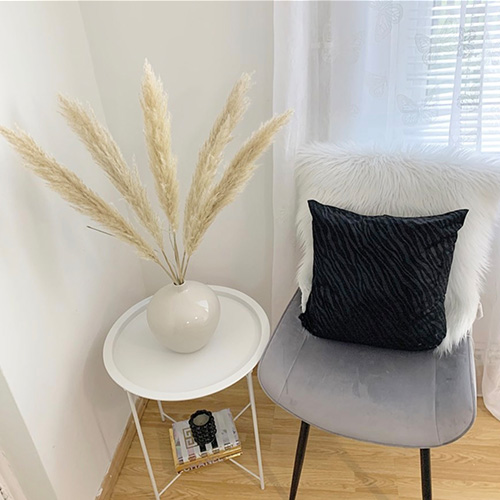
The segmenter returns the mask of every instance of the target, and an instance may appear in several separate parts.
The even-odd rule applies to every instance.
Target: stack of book
[[[213,413],[217,430],[216,438],[218,447],[214,449],[211,444],[206,444],[206,451],[201,452],[199,447],[194,440],[191,433],[188,420],[175,422],[170,430],[170,437],[175,468],[177,473],[190,471],[204,466],[223,461],[239,456],[242,452],[239,438],[230,409],[226,409]]]

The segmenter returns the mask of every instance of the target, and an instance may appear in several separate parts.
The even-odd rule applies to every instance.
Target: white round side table
[[[219,392],[246,377],[249,391],[249,402],[237,415],[234,420],[238,419],[247,409],[251,407],[258,466],[258,476],[231,458],[231,461],[258,480],[263,490],[264,484],[261,453],[252,377],[252,372],[262,355],[270,337],[270,328],[268,318],[260,305],[248,296],[236,290],[218,286],[211,286],[220,299],[221,313],[219,325],[209,344],[199,351],[189,354],[180,354],[169,350],[159,344],[148,327],[145,308],[152,297],[146,298],[129,309],[115,322],[106,339],[103,351],[104,363],[109,376],[126,391],[156,500],[182,475],[178,474],[160,491],[155,479],[134,401],[132,395],[157,400],[162,421],[173,419],[163,411],[162,402],[191,400]]]

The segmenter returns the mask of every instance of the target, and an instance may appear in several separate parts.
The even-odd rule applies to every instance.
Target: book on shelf
[[[175,468],[177,473],[191,471],[201,467],[230,459],[238,456],[242,454],[241,445],[232,415],[229,408],[213,413],[217,431],[216,437],[217,445],[214,449],[211,444],[206,444],[206,451],[202,451],[193,438],[188,420],[184,420],[179,422],[175,422],[169,431]]]

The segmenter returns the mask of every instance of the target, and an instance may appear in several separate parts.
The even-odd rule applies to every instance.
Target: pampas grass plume
[[[76,100],[72,100],[60,94],[59,99],[61,112],[74,132],[77,134],[92,156],[97,165],[101,167],[115,187],[129,204],[143,225],[151,234],[159,246],[163,249],[163,235],[159,217],[153,210],[145,188],[141,182],[136,168],[130,169],[126,163],[118,146],[106,128],[99,123],[92,109],[86,107]]]
[[[0,134],[4,136],[11,145],[19,154],[33,172],[43,180],[75,209],[107,228],[112,235],[133,246],[142,258],[160,263],[154,251],[142,237],[114,207],[108,204],[92,190],[86,186],[76,174],[60,164],[43,150],[28,134],[20,129],[14,131],[0,126]]]
[[[206,208],[207,198],[210,194],[214,179],[223,157],[223,152],[225,148],[232,139],[232,132],[241,120],[249,105],[249,100],[246,96],[251,83],[251,77],[247,74],[243,74],[233,88],[227,99],[223,109],[213,125],[207,140],[203,145],[200,151],[197,164],[186,203],[184,217],[184,242],[193,241],[193,233],[198,226],[197,221],[204,215],[200,212]]]
[[[243,189],[257,167],[255,162],[260,156],[271,144],[276,134],[289,120],[293,113],[290,109],[284,113],[274,117],[260,126],[258,130],[251,135],[236,154],[225,170],[220,181],[211,189],[207,186],[208,193],[205,197],[205,202],[198,211],[199,216],[190,220],[188,226],[185,230],[185,239],[184,243],[186,252],[189,256],[197,249],[208,228],[222,209],[233,201]]]
[[[142,91],[141,104],[144,118],[145,136],[149,157],[149,165],[154,178],[157,195],[173,231],[178,229],[178,211],[179,187],[177,177],[177,161],[171,150],[171,133],[170,116],[168,112],[168,101],[163,89],[162,81],[156,77],[147,59],[144,66],[144,74],[142,84]]]

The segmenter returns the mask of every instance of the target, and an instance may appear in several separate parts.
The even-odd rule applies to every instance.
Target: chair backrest
[[[302,307],[305,308],[311,287],[313,263],[313,240],[307,200],[311,199],[366,215],[420,216],[440,214],[463,208],[469,209],[465,224],[459,232],[445,302],[447,322],[447,335],[439,348],[439,352],[448,352],[468,334],[476,317],[481,286],[487,266],[489,249],[500,199],[500,160],[483,155],[449,148],[410,148],[405,151],[377,151],[375,147],[338,146],[330,144],[313,144],[299,151],[296,166],[297,194],[297,234],[302,253],[298,274],[298,282],[302,292]]]

